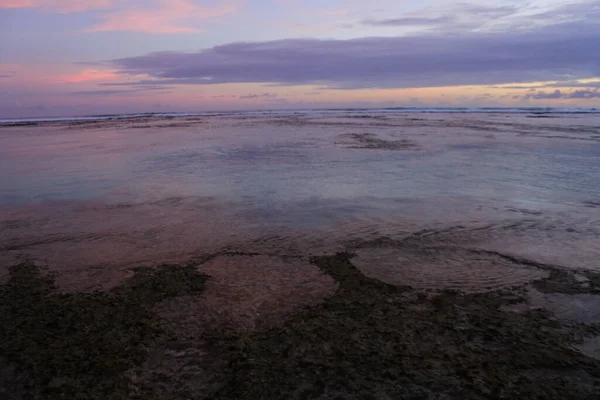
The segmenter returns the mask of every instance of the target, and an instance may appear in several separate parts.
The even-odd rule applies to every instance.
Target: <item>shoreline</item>
[[[360,108],[350,109],[300,109],[278,110],[237,110],[215,111],[185,112],[167,112],[93,115],[17,118],[0,118],[0,127],[25,126],[51,123],[70,122],[74,123],[140,119],[148,118],[159,119],[167,119],[191,117],[256,116],[266,116],[270,115],[281,116],[308,115],[335,115],[378,114],[426,114],[430,113],[437,114],[467,114],[471,113],[480,114],[531,114],[535,116],[554,114],[562,115],[569,114],[600,114],[600,108],[566,108],[544,107],[393,107],[391,108],[382,108],[364,109]]]

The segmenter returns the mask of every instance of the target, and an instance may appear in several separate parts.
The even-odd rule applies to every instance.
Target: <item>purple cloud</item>
[[[600,66],[597,53],[600,48],[600,1],[594,1],[585,7],[572,5],[532,17],[526,29],[517,24],[517,28],[501,31],[471,32],[459,31],[454,34],[443,32],[397,37],[376,37],[342,40],[295,39],[251,43],[245,42],[227,44],[190,53],[178,52],[161,52],[114,60],[109,64],[123,73],[148,75],[152,78],[134,83],[140,85],[255,83],[280,86],[289,85],[314,85],[330,89],[431,87],[438,86],[521,83],[536,81],[563,81],[600,76]],[[558,23],[549,26],[552,14]]]
[[[541,91],[543,92],[537,92],[525,95],[523,98],[530,99],[562,99],[564,95],[563,94],[560,90],[556,90],[553,92],[548,93]]]
[[[568,99],[587,99],[600,98],[600,91],[597,89],[592,89],[576,90],[572,92],[565,93],[558,89],[552,92],[543,92],[545,91],[530,93],[521,98],[528,99],[545,100]]]
[[[573,99],[583,99],[600,98],[600,92],[596,89],[594,90],[577,90],[573,92],[568,94],[568,98]]]

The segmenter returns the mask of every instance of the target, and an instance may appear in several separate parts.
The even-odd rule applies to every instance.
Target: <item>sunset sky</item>
[[[586,1],[545,0],[476,0],[461,2],[446,0],[223,0],[0,0],[0,118],[142,112],[352,107],[453,106],[503,106],[600,107],[600,0]]]

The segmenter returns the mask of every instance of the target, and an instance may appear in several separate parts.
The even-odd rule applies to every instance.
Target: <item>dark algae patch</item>
[[[574,347],[585,339],[600,335],[600,326],[558,319],[540,308],[523,312],[506,311],[508,307],[526,302],[527,292],[524,288],[469,294],[453,290],[423,291],[387,284],[366,276],[352,264],[352,253],[339,253],[335,255],[312,257],[310,261],[338,282],[338,290],[320,304],[282,320],[277,327],[245,332],[204,327],[195,332],[174,328],[183,326],[158,317],[157,309],[169,304],[183,312],[185,303],[201,297],[206,278],[192,267],[166,266],[155,269],[137,269],[133,278],[109,292],[60,294],[55,290],[51,277],[44,276],[35,266],[26,263],[12,267],[10,280],[0,288],[0,374],[0,398],[17,399],[380,399],[600,399],[600,361],[583,354]],[[575,279],[557,287],[561,277],[555,274],[534,284],[546,291],[579,292],[571,288],[581,283]],[[589,273],[587,287],[595,291],[596,277]],[[183,314],[174,319],[187,321]]]
[[[155,270],[139,269],[130,281],[110,292],[104,293],[73,293],[65,294],[56,292],[52,278],[43,276],[36,266],[29,264],[12,266],[10,279],[6,285],[0,286],[0,359],[14,366],[17,370],[5,379],[0,377],[0,397],[20,392],[24,393],[22,399],[128,399],[128,382],[125,372],[147,359],[148,350],[163,334],[151,311],[153,304],[170,297],[201,292],[206,278],[192,268],[173,266],[163,266]]]
[[[354,144],[349,147],[350,148],[376,149],[385,150],[413,150],[418,149],[418,145],[408,139],[394,140],[385,140],[378,137],[374,134],[368,133],[362,133],[358,134],[344,134],[339,136],[354,141]]]
[[[597,399],[600,394],[600,363],[572,349],[569,342],[577,337],[599,332],[598,327],[568,326],[540,310],[522,314],[501,311],[501,306],[524,301],[517,293],[505,292],[466,295],[452,290],[432,295],[386,284],[366,277],[352,265],[349,253],[339,255],[313,258],[313,262],[335,278],[341,284],[338,292],[322,305],[294,318],[282,327],[268,332],[257,333],[236,346],[237,356],[232,358],[233,380],[214,398],[368,399]]]

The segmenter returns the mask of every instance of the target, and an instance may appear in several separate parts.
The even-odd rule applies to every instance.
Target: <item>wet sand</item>
[[[596,206],[600,193],[591,172],[600,143],[597,121],[588,117],[531,118],[527,116],[329,115],[325,116],[242,116],[63,123],[0,127],[3,162],[13,173],[3,176],[0,213],[0,297],[0,395],[9,399],[34,398],[274,398],[596,399],[600,394],[600,361],[598,357],[600,280],[600,221]]]

